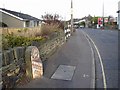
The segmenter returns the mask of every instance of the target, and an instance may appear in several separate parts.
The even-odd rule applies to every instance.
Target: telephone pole
[[[73,1],[71,0],[71,35],[73,32]]]

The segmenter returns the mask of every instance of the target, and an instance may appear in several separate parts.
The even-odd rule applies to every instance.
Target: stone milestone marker
[[[43,74],[43,68],[42,61],[41,61],[38,48],[34,46],[30,46],[26,49],[25,53],[25,57],[26,67],[26,74],[28,78],[29,76],[29,80],[30,79],[40,78]]]

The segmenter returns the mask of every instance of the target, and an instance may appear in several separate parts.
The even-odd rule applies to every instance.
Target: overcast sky
[[[40,16],[45,14],[45,12],[48,13],[52,13],[52,14],[56,13],[62,16],[64,20],[65,18],[66,20],[70,19],[70,12],[71,14],[70,6],[71,0],[0,0],[0,8],[5,8],[11,10],[13,10],[18,12],[22,11],[20,12],[31,15],[38,18],[40,18],[42,17]],[[89,14],[93,16],[95,15],[96,16],[102,16],[102,11],[103,1],[104,3],[104,8],[105,16],[107,16],[111,15],[115,17],[117,17],[117,13],[116,12],[118,9],[118,1],[120,1],[120,0],[73,0],[73,6],[74,18],[81,18],[85,16],[89,16],[87,15]]]

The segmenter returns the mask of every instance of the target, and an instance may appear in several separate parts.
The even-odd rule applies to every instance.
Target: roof
[[[0,9],[5,12],[6,12],[15,16],[16,17],[20,18],[24,20],[29,20],[40,21],[40,19],[34,17],[27,14],[26,14],[19,12],[9,10],[1,8]]]

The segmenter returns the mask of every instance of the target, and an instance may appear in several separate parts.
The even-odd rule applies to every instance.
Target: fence
[[[66,29],[65,31],[64,29],[65,36],[65,40],[67,40],[71,35],[70,29]]]

